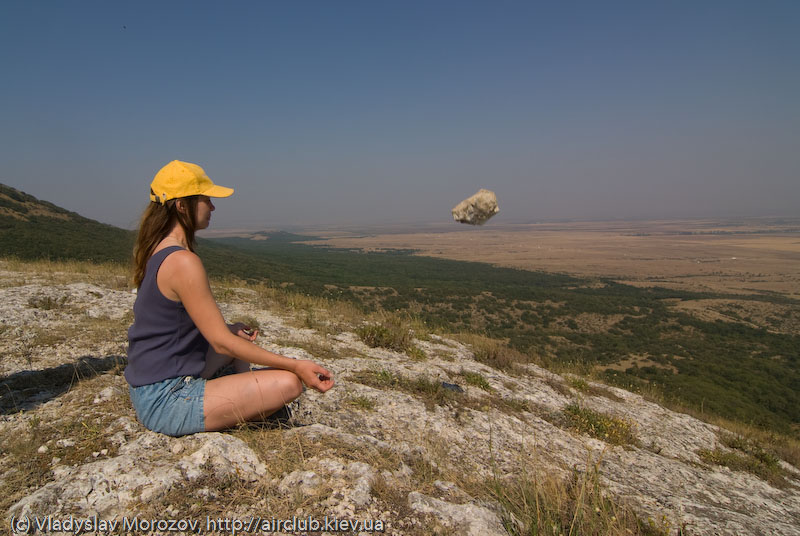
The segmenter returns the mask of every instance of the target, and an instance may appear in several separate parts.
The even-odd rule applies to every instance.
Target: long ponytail
[[[179,199],[183,201],[185,211],[178,210],[177,203],[178,199],[169,200],[162,204],[152,200],[145,210],[141,218],[133,251],[133,281],[136,287],[140,287],[145,275],[146,263],[159,243],[172,231],[176,223],[180,225],[185,233],[189,250],[194,252],[195,242],[197,204],[199,196],[192,196]]]

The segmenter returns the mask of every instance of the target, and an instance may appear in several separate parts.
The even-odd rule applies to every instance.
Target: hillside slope
[[[72,260],[129,264],[136,232],[123,229],[87,218],[0,183],[0,252],[1,256],[30,260],[42,259],[57,260]],[[229,273],[228,267],[246,265],[253,262],[251,256],[234,248],[199,238],[198,244],[211,274],[224,275]]]
[[[326,395],[306,391],[295,408],[293,426],[284,430],[255,425],[228,432],[171,438],[146,431],[134,418],[123,377],[125,338],[133,296],[124,286],[124,275],[104,272],[69,273],[68,266],[45,273],[23,264],[6,262],[0,265],[0,409],[2,507],[6,519],[95,516],[108,522],[174,518],[207,525],[209,518],[260,522],[285,518],[355,520],[383,523],[386,534],[512,534],[531,531],[538,515],[529,507],[548,500],[555,506],[540,530],[582,533],[624,534],[627,526],[640,534],[771,534],[800,535],[800,471],[777,459],[758,475],[713,464],[714,459],[746,460],[753,449],[714,426],[660,407],[628,392],[572,377],[561,377],[530,363],[502,369],[487,366],[479,338],[468,344],[415,327],[403,350],[367,346],[372,325],[394,326],[393,319],[376,317],[368,325],[345,305],[283,293],[261,286],[213,286],[227,320],[246,318],[260,326],[262,346],[293,357],[313,356],[334,372],[338,384]],[[153,532],[154,526],[139,525],[139,531]]]
[[[4,185],[0,184],[0,250],[6,256],[15,256],[22,259],[66,259],[89,260],[97,262],[127,262],[133,245],[133,233],[119,228],[89,219]]]

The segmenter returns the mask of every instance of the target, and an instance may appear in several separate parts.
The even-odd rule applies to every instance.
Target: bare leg
[[[302,393],[303,384],[295,374],[286,370],[266,369],[225,376],[208,381],[205,388],[204,401],[205,429],[209,431],[223,430],[245,421],[265,418],[296,398]]]

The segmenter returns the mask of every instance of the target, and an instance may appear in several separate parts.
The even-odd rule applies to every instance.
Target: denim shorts
[[[190,376],[184,376],[165,380],[152,384],[136,387],[129,386],[130,397],[140,422],[150,430],[172,436],[180,436],[205,431],[205,422],[203,406],[206,380],[202,378]]]

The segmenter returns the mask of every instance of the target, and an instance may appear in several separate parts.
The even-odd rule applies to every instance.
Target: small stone
[[[114,397],[115,393],[114,387],[108,387],[104,389],[94,398],[93,403],[98,404],[110,400]]]
[[[95,451],[92,453],[92,457],[95,458],[99,457],[100,453],[99,451]]]
[[[74,441],[76,440],[68,439],[60,439],[56,441],[56,446],[59,448],[69,448],[74,446],[76,442]]]
[[[46,445],[41,445],[37,450],[38,453],[42,454],[47,453],[49,449]]]
[[[106,448],[102,449],[101,448],[100,453],[101,455],[106,456],[108,453],[109,452],[108,449],[104,449]]]
[[[304,471],[296,470],[285,477],[279,485],[278,489],[282,494],[289,495],[293,494],[296,490],[304,494],[309,495],[313,493],[313,490],[321,484],[321,477],[312,471]]]
[[[179,442],[177,442],[173,445],[171,450],[173,454],[180,454],[184,449],[185,448],[183,444]]]

